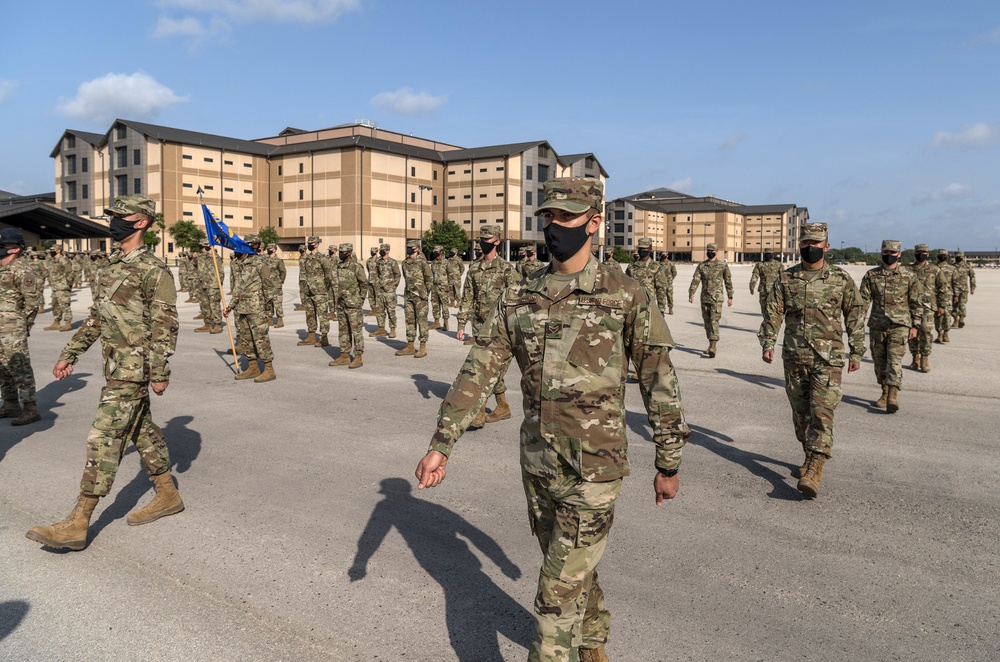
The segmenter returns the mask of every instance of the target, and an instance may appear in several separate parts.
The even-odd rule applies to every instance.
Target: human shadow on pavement
[[[702,447],[721,457],[745,468],[752,474],[771,483],[772,489],[768,496],[772,498],[797,501],[804,500],[804,496],[786,482],[792,470],[798,470],[798,465],[794,465],[759,454],[740,449],[731,437],[703,427],[689,424],[692,433],[688,442]],[[781,467],[787,470],[784,475],[764,465],[771,465]]]
[[[717,368],[716,370],[718,373],[734,377],[755,385],[770,389],[785,390],[785,380],[776,378],[753,374],[740,373],[729,369]]]
[[[61,397],[69,393],[80,390],[86,386],[87,382],[85,378],[90,377],[91,373],[74,373],[62,380],[53,380],[41,389],[36,391],[36,402],[41,416],[41,420],[22,426],[12,426],[9,419],[0,419],[0,425],[6,428],[0,436],[0,461],[2,461],[8,451],[23,440],[35,433],[52,428],[58,415],[53,414],[53,410],[63,406],[59,401]]]
[[[171,463],[172,473],[184,473],[189,469],[201,451],[202,437],[198,431],[189,427],[193,420],[193,416],[176,416],[161,429],[167,442]],[[144,466],[140,463],[139,471],[133,479],[117,493],[113,503],[102,511],[96,522],[91,524],[88,537],[91,542],[113,521],[122,519],[137,506],[142,497],[153,488]],[[130,444],[126,450],[125,455],[135,452],[135,446]]]
[[[422,374],[413,374],[411,376],[420,395],[425,399],[431,399],[432,396],[443,400],[451,385],[444,382],[429,379],[428,375]]]
[[[0,642],[17,629],[27,614],[30,610],[30,604],[22,600],[13,600],[0,603]]]
[[[493,539],[456,513],[440,505],[413,496],[410,481],[400,478],[388,478],[381,481],[380,493],[385,497],[375,507],[357,545],[357,552],[348,574],[352,583],[366,578],[368,564],[393,527],[400,533],[419,564],[442,587],[445,599],[445,617],[451,645],[459,660],[466,662],[488,662],[503,660],[497,637],[498,633],[527,650],[533,631],[532,615],[496,585],[482,569],[482,564],[469,547],[470,542],[508,577],[515,580],[521,577],[520,570]]]

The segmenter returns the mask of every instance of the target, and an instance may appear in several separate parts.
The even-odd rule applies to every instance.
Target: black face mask
[[[308,244],[307,247],[309,251],[313,251],[316,249],[316,245],[314,244]]]
[[[964,259],[965,258],[957,257],[955,261],[957,262],[955,263],[961,263]]]
[[[417,252],[417,248],[415,247],[407,247],[406,249],[406,253],[408,256],[413,255]]]
[[[923,263],[927,260],[928,256],[928,254],[922,253],[918,253],[915,255],[915,259],[917,263]]]
[[[771,261],[773,258],[773,254],[767,253],[765,253],[764,256],[764,261]]]
[[[112,217],[110,224],[110,232],[113,239],[119,243],[125,240],[137,231],[133,226],[133,222],[126,221],[118,217]]]
[[[387,253],[388,252],[384,250],[380,250],[378,254],[381,257],[385,257]]]
[[[482,253],[487,255],[495,249],[498,245],[485,240],[480,240],[479,245]]]
[[[650,251],[648,250],[643,249],[638,251],[640,259],[645,259],[650,255]]]
[[[343,261],[347,260],[351,253],[347,252],[340,252],[339,251],[338,256],[341,261]]]
[[[300,255],[300,256],[305,254],[305,250],[303,249],[298,251]]]
[[[894,264],[899,260],[899,256],[892,254],[884,254],[880,257],[882,261],[885,265],[890,266]]]
[[[718,252],[714,251],[707,251],[707,258],[711,260],[715,258]]]
[[[939,256],[938,257],[938,261],[942,263],[946,262],[948,258],[946,257],[948,256],[941,255]]]
[[[800,256],[802,261],[809,264],[813,264],[819,262],[824,257],[824,249],[819,246],[807,246],[800,249]]]
[[[275,255],[276,251],[272,250],[268,250],[267,253],[271,256]]]
[[[564,262],[573,257],[590,240],[590,235],[587,231],[588,221],[576,227],[566,227],[553,222],[548,223],[544,228],[543,232],[546,245],[553,258],[560,262]]]

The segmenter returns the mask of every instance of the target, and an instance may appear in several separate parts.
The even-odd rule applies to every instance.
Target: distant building
[[[697,197],[665,188],[661,188],[608,201],[606,211],[608,221],[607,246],[620,247],[630,252],[635,251],[635,242],[640,238],[651,238],[655,251],[669,254],[671,259],[679,261],[700,261],[705,259],[705,246],[709,243],[718,243],[721,257],[733,262],[758,261],[765,252],[776,253],[784,261],[793,259],[798,252],[799,227],[809,219],[808,210],[793,203],[769,205],[746,205],[709,196]]]
[[[55,159],[56,201],[61,209],[80,215],[98,217],[114,196],[141,193],[156,201],[168,227],[181,219],[202,223],[198,189],[212,212],[239,235],[269,226],[278,230],[282,251],[293,251],[310,235],[322,236],[325,246],[351,241],[360,255],[376,243],[389,242],[400,255],[406,238],[419,238],[436,220],[449,219],[461,225],[473,240],[484,223],[504,227],[505,253],[526,244],[543,244],[543,235],[533,214],[539,203],[543,183],[550,178],[569,175],[592,176],[605,181],[608,175],[595,156],[587,153],[561,157],[546,140],[469,148],[387,131],[365,121],[312,131],[288,127],[274,137],[245,140],[119,119],[102,135],[67,129],[50,155]],[[167,258],[180,251],[167,234],[159,250]]]

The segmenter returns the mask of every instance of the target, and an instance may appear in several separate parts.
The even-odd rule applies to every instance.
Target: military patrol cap
[[[457,255],[458,253],[458,249],[453,247],[449,251],[451,255]]]
[[[277,250],[278,246],[274,243],[270,243],[266,245],[266,250],[270,250],[273,249]]]
[[[249,244],[257,243],[261,242],[259,235],[253,233],[249,233],[244,236],[244,241]]]
[[[490,239],[499,238],[501,235],[501,231],[499,225],[485,225],[481,227],[479,234],[479,239]]]
[[[306,249],[306,245],[303,244],[298,246],[298,250],[301,251],[305,251]]]
[[[418,239],[410,239],[406,241],[406,248],[415,247],[419,248],[420,246],[420,240]]]
[[[957,251],[955,255],[956,258],[964,258],[965,256],[963,251]]]
[[[4,227],[0,232],[0,244],[18,244],[23,246],[25,243],[22,233],[18,229],[11,227]]]
[[[379,247],[379,250],[383,250],[387,251],[390,250],[390,244],[386,243],[381,243]]]
[[[717,251],[718,249],[718,244],[713,242],[712,243],[708,243],[706,247],[706,250],[711,251]]]
[[[327,250],[328,250],[328,253],[332,255],[337,249],[332,245],[330,245]]]
[[[948,257],[949,253],[947,249],[939,249],[937,253],[937,254],[940,258],[941,256]]]
[[[652,249],[652,240],[649,238],[640,238],[637,243],[637,248],[648,249]]]
[[[443,252],[443,246],[439,245],[435,245],[433,248],[433,252],[437,253],[438,252]]]
[[[115,200],[112,206],[104,209],[105,214],[109,215],[122,217],[131,215],[137,213],[144,213],[151,217],[155,215],[155,202],[141,195],[130,195],[128,196],[118,196]]]
[[[378,247],[374,246],[373,245],[370,249],[370,254],[374,256],[378,251]]]
[[[306,241],[307,241],[307,244],[319,244],[322,242],[321,241],[320,237],[316,236],[309,236]]]
[[[803,227],[800,241],[821,241],[826,242],[828,238],[828,229],[826,223],[815,222],[805,224]]]
[[[339,244],[338,249],[339,252],[353,252],[353,243],[345,243]]]
[[[576,214],[582,214],[592,208],[599,210],[603,207],[604,186],[599,180],[592,178],[555,178],[545,182],[543,189],[543,200],[534,215],[538,215],[548,210],[561,210]]]
[[[881,246],[881,251],[897,252],[902,251],[901,242],[897,240],[883,240]]]
[[[929,253],[929,246],[926,244],[917,244],[915,247],[914,251],[917,252]]]
[[[524,246],[522,250],[527,254],[533,254],[537,251],[534,245],[526,245],[528,246]]]

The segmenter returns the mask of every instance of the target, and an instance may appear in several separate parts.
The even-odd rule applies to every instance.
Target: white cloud
[[[18,86],[18,81],[6,79],[0,79],[0,104],[4,103],[12,97],[14,89]]]
[[[187,17],[179,19],[175,19],[164,16],[160,16],[151,36],[157,38],[176,37],[174,36],[202,39],[213,37],[226,33],[229,27],[223,19],[213,18],[206,22],[193,17]]]
[[[147,73],[141,71],[133,74],[111,74],[80,84],[76,96],[69,100],[60,99],[57,110],[61,113],[72,118],[98,123],[106,123],[118,117],[126,117],[134,119],[147,119],[155,116],[162,110],[177,103],[188,101],[189,97],[176,95],[173,91],[160,83]]]
[[[381,92],[371,99],[371,104],[373,108],[379,109],[402,115],[414,115],[431,113],[445,103],[447,99],[447,95],[435,96],[431,95],[426,92],[417,92],[408,87],[404,87],[392,92]]]
[[[971,196],[974,189],[970,186],[957,183],[951,183],[943,188],[916,196],[912,200],[913,204],[918,205],[926,204],[931,202],[952,201],[965,199]]]
[[[359,8],[360,0],[159,0],[160,7],[224,16],[242,21],[287,22],[314,23],[334,21],[343,14]]]
[[[728,151],[733,149],[747,140],[748,136],[743,133],[736,133],[731,135],[719,146],[719,150],[724,151]]]
[[[670,183],[667,188],[683,193],[691,193],[693,189],[693,182],[692,178],[688,177],[687,178],[676,180]]]
[[[937,148],[964,147],[980,147],[993,145],[1000,142],[1000,127],[984,122],[965,126],[961,131],[953,132],[937,132],[931,142],[931,146]]]

